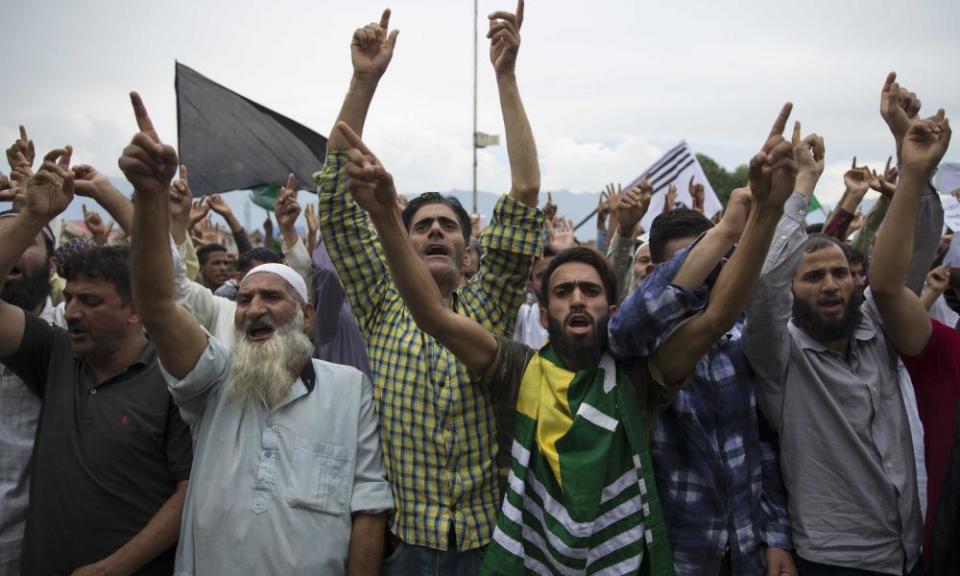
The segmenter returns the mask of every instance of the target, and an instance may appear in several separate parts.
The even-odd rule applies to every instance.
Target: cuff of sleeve
[[[388,482],[384,481],[380,482],[367,482],[359,484],[354,487],[353,494],[351,500],[351,513],[357,513],[378,514],[385,513],[393,509],[393,500],[391,488]]]
[[[764,540],[768,548],[776,548],[786,550],[793,550],[792,540],[787,529],[784,531],[765,531],[764,536]]]
[[[503,195],[494,209],[491,223],[482,239],[482,243],[485,249],[532,255],[539,257],[542,253],[542,246],[543,214],[539,209],[530,207],[516,200],[508,195]]]
[[[328,184],[335,180],[337,174],[344,170],[348,160],[348,156],[346,152],[332,151],[328,151],[326,155],[324,165],[321,170],[313,174],[314,181],[318,186],[318,193],[327,192],[334,192],[333,188]]]

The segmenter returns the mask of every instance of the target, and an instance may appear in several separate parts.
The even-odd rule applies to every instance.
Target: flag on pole
[[[191,190],[197,196],[285,184],[288,173],[294,173],[298,189],[313,190],[312,175],[323,166],[326,148],[326,138],[304,126],[232,91],[212,81],[190,68],[178,62],[176,66],[176,78],[179,148],[181,162],[189,168]]]
[[[814,194],[812,194],[808,212],[813,212],[819,210],[826,212],[823,208],[822,205]]]
[[[692,175],[696,183],[704,184],[704,213],[709,219],[722,210],[722,205],[701,167],[693,151],[685,141],[681,141],[678,145],[672,148],[638,177],[633,180],[624,190],[631,188],[645,179],[649,179],[653,187],[653,194],[649,208],[641,223],[644,229],[649,231],[654,218],[662,212],[664,207],[664,199],[670,184],[677,186],[677,201],[688,207],[692,206],[692,199],[688,191],[688,183]]]

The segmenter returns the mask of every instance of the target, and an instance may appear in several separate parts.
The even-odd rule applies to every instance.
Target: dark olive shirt
[[[135,536],[174,493],[177,482],[188,479],[192,460],[191,436],[174,405],[161,374],[153,345],[147,344],[137,359],[123,372],[97,385],[91,367],[75,355],[67,332],[28,315],[19,351],[0,359],[44,400],[33,457],[29,507],[21,563],[23,575],[69,574],[73,569],[104,559]],[[138,574],[172,574],[175,545],[145,566]]]

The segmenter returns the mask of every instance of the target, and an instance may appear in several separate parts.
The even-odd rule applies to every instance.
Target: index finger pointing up
[[[771,129],[770,136],[782,135],[785,129],[786,123],[792,111],[792,103],[789,102],[785,103]]]
[[[517,20],[516,25],[518,32],[522,25],[524,14],[524,0],[518,0],[518,3],[516,13],[516,18]]]
[[[137,91],[132,91],[130,96],[139,130],[145,133],[155,141],[159,143],[159,138],[141,98]]]
[[[391,15],[391,11],[388,7],[383,13],[380,22],[380,27],[383,31],[385,35],[387,32]]]
[[[290,173],[288,176],[286,186],[289,190],[296,191],[296,186],[295,177],[294,173]]]

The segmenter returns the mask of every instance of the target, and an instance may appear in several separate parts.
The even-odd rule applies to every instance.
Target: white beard
[[[286,399],[305,362],[310,359],[314,351],[313,344],[303,332],[304,317],[301,310],[295,318],[275,331],[271,338],[261,342],[253,342],[248,339],[245,328],[236,328],[231,371],[226,384],[226,392],[230,400],[243,404],[258,402],[264,404],[270,412]]]

